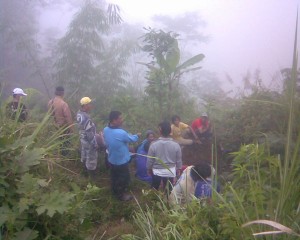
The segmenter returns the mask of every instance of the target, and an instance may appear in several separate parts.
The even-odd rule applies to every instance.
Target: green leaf
[[[3,180],[4,176],[1,176],[0,181],[0,185],[2,189],[3,185],[6,189],[7,187],[8,189],[9,185],[4,179]]]
[[[0,137],[0,148],[5,148],[7,144],[8,145],[10,142],[8,137]]]
[[[37,182],[39,186],[43,187],[47,187],[48,186],[48,182],[44,179],[38,179],[38,180]]]
[[[49,194],[45,195],[41,198],[41,202],[42,202],[38,208],[36,210],[39,215],[43,213],[47,212],[47,215],[51,217],[57,212],[62,214],[63,213],[68,210],[69,205],[75,194],[65,193],[61,193],[56,190],[57,191],[52,192]]]
[[[7,207],[9,206],[3,206],[1,207],[0,208],[0,226],[1,226],[6,223],[9,219],[11,214],[12,214],[12,211]]]
[[[10,147],[11,150],[14,150],[20,147],[27,147],[31,145],[33,142],[34,144],[33,137],[31,135],[30,136],[24,137],[15,141]]]
[[[177,67],[176,71],[180,72],[179,71],[184,69],[197,63],[198,63],[204,59],[205,55],[203,54],[198,54],[191,58],[186,61],[179,66]]]
[[[27,173],[22,176],[19,186],[18,184],[18,188],[17,192],[21,194],[29,194],[34,191],[37,187],[37,181],[38,179],[33,177],[31,174]]]
[[[168,51],[166,57],[166,62],[167,66],[166,71],[168,75],[174,72],[175,72],[176,68],[179,63],[180,57],[180,51],[178,47],[178,43],[175,39],[172,45]]]
[[[45,153],[45,149],[41,148],[36,148],[32,150],[25,149],[23,152],[20,156],[16,157],[16,159],[19,163],[20,168],[21,166],[21,171],[24,172],[29,170],[31,166],[38,165],[40,161],[43,157]]]
[[[15,234],[13,240],[33,240],[37,238],[38,236],[38,232],[34,230],[28,228],[24,228],[23,230],[16,233]]]
[[[20,213],[24,212],[24,211],[29,209],[29,207],[32,203],[32,200],[31,200],[27,198],[21,198],[18,204],[19,212]]]
[[[147,63],[139,62],[135,62],[138,64],[139,64],[143,65],[147,67],[151,70],[158,70],[160,69],[156,67],[151,64]]]

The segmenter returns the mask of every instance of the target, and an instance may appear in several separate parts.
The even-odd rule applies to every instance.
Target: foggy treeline
[[[206,22],[197,12],[191,12],[177,17],[161,16],[153,16],[154,26],[133,25],[122,21],[122,13],[118,6],[102,1],[57,1],[35,0],[22,1],[16,0],[1,0],[0,29],[0,48],[1,53],[0,64],[0,76],[3,99],[11,95],[11,90],[16,87],[36,89],[42,93],[42,98],[46,101],[52,97],[54,87],[61,84],[65,87],[69,101],[75,105],[80,97],[88,95],[95,99],[100,109],[108,109],[113,101],[125,103],[129,95],[132,101],[152,101],[163,116],[167,109],[168,115],[172,113],[175,104],[180,107],[189,104],[198,109],[204,108],[215,97],[226,99],[232,80],[227,74],[226,83],[222,85],[216,74],[201,68],[201,61],[205,61],[205,57],[201,51],[201,44],[209,41],[209,37],[202,32]],[[59,9],[66,6],[69,11],[65,14],[70,16],[70,21],[66,29],[56,28],[46,29],[40,21],[42,15],[50,9]],[[243,79],[246,90],[251,88],[251,81],[258,85],[262,83],[259,70],[253,74],[247,73]],[[54,21],[56,16],[55,13],[49,21]]]
[[[142,36],[145,32],[143,26],[131,25],[122,21],[118,7],[114,6],[109,9],[109,5],[105,2],[93,1],[48,1],[39,0],[21,1],[14,0],[10,1],[2,0],[1,7],[1,81],[4,95],[16,86],[27,88],[34,87],[51,97],[53,88],[56,84],[65,84],[68,92],[79,91],[85,93],[101,95],[112,94],[129,84],[135,90],[136,94],[143,92],[145,67],[135,64],[139,61],[148,62],[147,53],[143,53],[140,48],[142,44]],[[204,26],[204,21],[195,13],[191,13],[176,20],[166,16],[157,16],[153,18],[162,29],[179,33],[180,47],[185,50],[180,54],[186,58],[192,55],[187,49],[188,44],[198,44],[207,40],[207,36],[203,36],[199,30],[198,26]],[[44,29],[39,20],[45,10],[59,7],[67,3],[76,15],[70,15],[70,24],[61,37],[60,28],[54,29]],[[53,18],[48,21],[55,21],[55,15]],[[99,88],[95,89],[95,83]]]

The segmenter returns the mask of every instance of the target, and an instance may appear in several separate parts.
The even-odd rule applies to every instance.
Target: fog
[[[225,1],[217,0],[205,0],[207,1],[191,0],[182,1],[176,0],[167,0],[161,1],[157,0],[149,1],[119,0],[113,1],[118,4],[123,11],[123,16],[126,21],[138,22],[143,21],[151,26],[151,16],[159,14],[175,16],[190,11],[197,11],[206,23],[206,27],[200,27],[201,30],[210,37],[208,42],[199,46],[195,51],[202,52],[206,55],[203,65],[203,69],[218,73],[219,78],[225,80],[227,74],[232,78],[235,83],[240,83],[242,79],[248,71],[253,72],[258,68],[261,72],[262,78],[267,85],[272,85],[271,80],[277,77],[280,69],[291,66],[296,17],[299,1],[295,0],[244,0],[240,1],[236,0],[229,0]]]
[[[245,78],[255,78],[258,74],[267,88],[280,88],[281,75],[279,70],[291,67],[293,46],[298,0],[266,0],[262,1],[256,0],[228,0],[224,1],[218,0],[188,0],[184,1],[174,0],[158,0],[146,1],[124,0],[111,0],[106,2],[119,5],[123,23],[120,31],[124,31],[126,24],[139,30],[139,33],[133,36],[137,38],[145,33],[142,27],[148,27],[177,32],[181,35],[178,37],[181,51],[181,62],[196,54],[202,53],[206,56],[201,63],[202,69],[197,74],[202,75],[206,73],[222,82],[222,89],[243,88]],[[55,60],[54,50],[58,40],[65,36],[70,23],[83,4],[84,0],[70,0],[62,2],[58,0],[39,0],[27,2],[33,6],[26,6],[26,2],[9,4],[8,0],[2,0],[1,6],[6,18],[12,18],[11,13],[16,14],[15,19],[19,19],[13,24],[19,24],[20,30],[23,24],[29,26],[32,21],[24,16],[24,21],[20,18],[22,10],[19,5],[24,5],[24,10],[35,9],[37,27],[32,23],[31,35],[36,28],[36,40],[41,47],[39,51],[40,57],[51,56]],[[28,79],[22,79],[25,73],[19,72],[20,68],[12,68],[8,60],[16,62],[17,53],[11,54],[9,48],[3,45],[3,50],[6,54],[2,59],[7,65],[2,72],[6,74],[10,68],[10,75],[1,77],[9,82],[14,81],[20,83]],[[19,44],[16,38],[9,44],[9,34],[7,45],[13,50]],[[189,35],[190,39],[194,38],[200,41],[188,42],[184,40],[184,34]],[[41,66],[34,66],[38,69],[28,70],[28,74],[33,71],[41,71]],[[140,61],[138,56],[133,61]],[[14,6],[20,10],[13,10]],[[145,77],[139,74],[139,78]],[[56,84],[52,82],[50,87]],[[126,37],[126,33],[122,37]]]
[[[208,37],[208,41],[203,42],[191,50],[195,53],[204,53],[206,57],[202,64],[204,70],[216,73],[218,78],[226,85],[229,79],[237,86],[241,86],[243,82],[242,79],[248,74],[253,75],[258,69],[263,82],[269,87],[277,87],[277,81],[280,76],[279,71],[283,68],[290,67],[291,63],[294,37],[297,8],[299,1],[295,0],[245,0],[241,1],[235,0],[229,0],[225,1],[217,0],[188,0],[184,1],[176,0],[158,0],[146,1],[124,0],[114,0],[109,2],[119,5],[121,9],[121,14],[124,22],[154,28],[158,27],[153,20],[153,16],[158,15],[165,15],[175,18],[183,15],[187,12],[197,12],[204,22],[204,24],[198,27],[198,30]],[[43,28],[59,28],[63,33],[76,9],[72,8],[66,4],[65,7],[45,11],[40,17]]]

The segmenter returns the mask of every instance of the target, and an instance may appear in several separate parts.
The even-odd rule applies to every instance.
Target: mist
[[[150,1],[152,2],[141,1],[137,2],[128,0],[130,1],[114,1],[120,5],[124,12],[124,18],[134,22],[143,21],[147,25],[153,26],[153,21],[151,21],[153,15],[168,15],[175,18],[187,12],[197,12],[205,22],[205,26],[193,26],[197,29],[200,29],[203,33],[209,36],[209,40],[198,46],[194,51],[200,51],[204,53],[206,57],[203,63],[203,69],[217,73],[219,78],[225,81],[227,73],[231,77],[236,84],[240,85],[244,76],[249,72],[254,73],[258,68],[261,72],[261,76],[266,84],[270,86],[274,85],[279,72],[281,68],[291,67],[292,61],[292,54],[297,12],[299,1],[295,0],[279,1],[266,0],[266,1],[251,0],[239,1],[232,0],[226,1],[219,1],[215,0],[209,1]]]
[[[267,0],[262,2],[257,0],[233,1],[218,1],[214,0],[204,1],[191,0],[187,1],[151,1],[115,0],[107,2],[117,4],[120,8],[120,14],[123,20],[122,24],[114,28],[114,34],[119,34],[119,38],[127,39],[126,31],[131,31],[138,42],[145,32],[143,28],[161,29],[165,31],[171,31],[179,34],[178,40],[181,52],[181,62],[192,55],[203,53],[205,57],[201,64],[202,69],[195,74],[183,77],[183,83],[189,87],[190,81],[200,78],[210,81],[207,77],[215,79],[224,90],[241,89],[245,88],[245,81],[255,81],[255,78],[259,78],[267,88],[282,89],[282,78],[280,70],[291,67],[293,45],[298,1],[294,0],[282,1]],[[67,1],[63,2],[52,0],[54,1],[32,1],[31,5],[36,20],[34,38],[39,46],[38,53],[47,58],[55,57],[54,49],[57,41],[67,33],[69,25],[83,5],[85,1]],[[131,62],[126,69],[131,73],[125,78],[136,85],[136,79],[132,76],[139,74],[138,86],[145,86],[145,73],[146,69],[136,65],[141,59],[146,59],[144,54],[131,55],[127,62]],[[12,82],[21,83],[28,87],[28,83],[32,81],[32,76],[22,80],[14,73],[8,85]],[[57,83],[51,79],[50,74],[45,78],[49,89],[53,88]],[[3,10],[8,7],[7,3],[3,2]],[[4,81],[8,77],[3,77],[0,81]],[[100,1],[100,6],[107,4]],[[44,86],[39,87],[44,92]]]

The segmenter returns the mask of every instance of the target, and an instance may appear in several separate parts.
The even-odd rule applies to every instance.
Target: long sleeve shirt
[[[166,138],[160,137],[159,139],[151,144],[148,152],[147,167],[148,170],[153,169],[165,169],[166,167],[171,168],[181,169],[182,165],[182,156],[181,149],[179,144],[172,140],[172,138]],[[164,164],[163,164],[158,160],[150,157],[154,157],[158,158],[162,160]]]
[[[94,123],[92,121],[89,114],[80,110],[79,110],[76,117],[78,125],[80,137],[80,140],[88,143],[96,147],[97,146],[96,135],[96,127]]]
[[[169,201],[174,204],[179,203],[181,204],[186,203],[191,201],[195,195],[195,191],[197,182],[194,181],[191,176],[191,171],[193,167],[194,166],[188,166],[183,172],[173,188],[171,193],[169,197]]]
[[[130,155],[128,145],[129,143],[138,141],[138,136],[136,135],[132,135],[120,128],[116,128],[110,127],[109,126],[104,128],[103,132],[104,136],[104,140],[106,144],[109,153],[108,154],[108,159],[111,164],[117,165],[121,165],[127,163],[130,159]]]
[[[50,100],[48,104],[48,108],[52,113],[52,114],[54,117],[55,123],[60,127],[65,127],[70,126],[73,124],[72,115],[69,107],[67,103],[65,102],[61,96],[55,96],[54,98]]]

